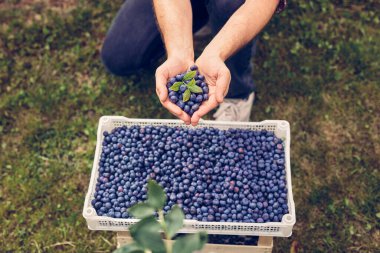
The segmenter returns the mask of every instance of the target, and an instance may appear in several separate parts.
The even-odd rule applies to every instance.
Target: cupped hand
[[[205,52],[197,59],[195,64],[197,65],[200,72],[204,76],[209,88],[209,99],[203,102],[198,111],[195,112],[191,118],[191,123],[193,126],[197,125],[201,117],[202,117],[223,102],[224,98],[227,94],[229,86],[231,79],[231,75],[229,70],[222,59],[219,56],[210,54]]]
[[[186,124],[190,124],[191,120],[189,115],[186,113],[179,107],[168,99],[168,90],[166,86],[167,83],[170,78],[174,77],[178,74],[182,73],[188,70],[188,68],[194,64],[192,59],[185,60],[180,57],[171,56],[160,66],[157,69],[155,74],[156,82],[156,92],[162,105],[167,109],[174,115],[180,119]]]

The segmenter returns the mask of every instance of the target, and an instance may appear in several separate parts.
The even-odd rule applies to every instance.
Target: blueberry
[[[176,105],[182,109],[186,106],[185,105],[183,101],[181,100],[177,102]]]
[[[195,102],[200,103],[203,101],[203,96],[201,95],[197,95],[195,101]]]
[[[194,111],[197,111],[199,108],[199,104],[194,104],[191,109]]]
[[[172,77],[174,78],[170,78],[169,81],[170,84],[173,84],[177,81],[176,78]]]
[[[100,202],[95,202],[94,206],[96,210],[97,209],[98,210],[102,205],[102,203]]]
[[[197,95],[195,94],[191,94],[190,99],[190,101],[197,102],[196,99],[197,99]]]
[[[208,94],[203,94],[203,100],[208,100],[209,98]]]
[[[198,69],[199,68],[195,65],[194,65],[190,67],[190,70],[193,71]]]
[[[178,100],[179,99],[175,96],[171,96],[170,99],[170,100],[172,103],[176,103]]]
[[[181,93],[182,92],[185,92],[186,88],[187,89],[186,85],[181,85],[179,89]]]
[[[178,204],[182,207],[186,218],[203,221],[224,222],[280,222],[284,214],[288,213],[286,178],[283,142],[270,131],[255,131],[239,129],[220,130],[212,128],[195,129],[163,126],[123,126],[107,132],[103,132],[102,150],[99,161],[99,176],[96,182],[96,189],[91,203],[99,216],[107,216],[115,218],[130,218],[127,209],[138,202],[146,200],[146,183],[148,178],[153,178],[163,186],[168,197],[168,201],[164,209],[165,213],[169,211],[171,206]],[[176,104],[186,110],[191,115],[200,104],[206,94],[192,94],[190,100],[185,103],[180,100],[177,92],[169,91],[169,94],[177,98]]]
[[[176,81],[182,81],[182,80],[184,76],[184,74],[180,74],[176,75],[175,79],[176,77]]]
[[[208,94],[209,92],[209,88],[206,86],[202,87],[202,89],[204,94]]]

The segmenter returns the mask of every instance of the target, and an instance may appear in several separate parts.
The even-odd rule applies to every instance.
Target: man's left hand
[[[196,63],[201,74],[205,76],[205,81],[208,85],[209,89],[209,99],[203,102],[198,111],[195,112],[191,118],[191,123],[193,126],[197,125],[201,117],[202,117],[223,102],[224,98],[227,94],[231,78],[231,75],[229,70],[222,59],[216,55],[212,55],[206,51],[204,51],[201,56],[197,59]]]

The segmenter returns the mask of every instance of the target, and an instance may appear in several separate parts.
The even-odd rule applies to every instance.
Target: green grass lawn
[[[154,92],[154,77],[152,71],[146,71],[127,78],[117,78],[107,73],[99,60],[99,50],[108,27],[122,1],[43,1],[50,4],[43,4],[32,1],[9,0],[0,2],[0,252],[110,252],[115,246],[115,233],[89,231],[82,216],[82,207],[89,180],[96,140],[97,121],[101,115],[120,115],[139,118],[173,118],[160,104]],[[378,1],[333,1],[316,1],[294,0],[283,14],[277,15],[261,34],[254,74],[259,92],[251,117],[254,122],[269,119],[284,119],[290,121],[292,134],[291,147],[293,192],[296,205],[297,221],[291,238],[275,238],[275,252],[287,252],[298,247],[298,252],[376,252],[380,247],[380,73],[380,25],[375,10],[380,8]]]

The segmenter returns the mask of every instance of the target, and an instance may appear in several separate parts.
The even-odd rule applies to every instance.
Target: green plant
[[[131,215],[142,220],[130,227],[130,232],[134,242],[118,249],[113,253],[143,253],[147,252],[158,253],[190,253],[196,251],[201,250],[207,241],[207,232],[201,232],[184,236],[183,236],[174,241],[170,241],[183,226],[184,216],[183,212],[177,204],[164,216],[163,208],[166,202],[166,195],[162,187],[153,180],[149,180],[147,187],[147,201],[134,205],[128,210]],[[164,235],[166,240],[163,239],[162,234]]]

